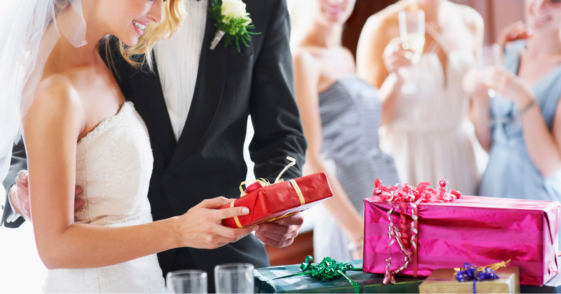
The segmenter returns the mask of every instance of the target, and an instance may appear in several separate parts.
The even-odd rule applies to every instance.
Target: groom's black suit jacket
[[[255,130],[249,149],[256,177],[274,179],[287,163],[286,156],[297,158],[298,165],[288,170],[282,178],[294,178],[300,176],[306,147],[294,95],[292,63],[289,45],[290,22],[285,0],[245,0],[259,36],[254,34],[248,47],[241,45],[241,53],[233,46],[225,48],[222,40],[214,51],[208,49],[216,30],[211,19],[207,20],[196,85],[193,100],[184,130],[178,142],[175,138],[166,106],[156,64],[154,72],[140,71],[133,68],[116,53],[112,54],[118,83],[127,100],[132,101],[148,127],[154,158],[154,167],[148,196],[150,201],[154,220],[159,220],[183,214],[203,200],[219,196],[234,198],[239,197],[239,184],[245,180],[247,169],[243,156],[243,148],[249,114]],[[221,263],[248,262],[260,267],[268,265],[267,255],[262,244],[252,234],[237,242],[214,250],[186,249],[176,249],[160,253],[158,257],[164,274],[173,268],[179,256],[190,258],[187,264],[206,270],[210,277],[209,288],[213,289],[214,266]],[[14,184],[17,171],[26,168],[24,145],[20,143],[15,147],[10,175],[4,182],[6,189]],[[15,227],[21,225],[21,221],[5,225]],[[2,221],[9,212],[7,203]],[[99,49],[105,59],[103,46]]]

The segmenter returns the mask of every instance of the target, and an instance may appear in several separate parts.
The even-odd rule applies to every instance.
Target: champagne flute
[[[425,44],[425,16],[424,11],[419,10],[417,11],[400,11],[398,15],[400,38],[403,43],[402,47],[407,50],[411,50],[414,54],[411,58],[412,63],[415,64],[419,62],[423,53]],[[402,72],[407,79],[401,89],[402,92],[406,94],[413,94],[417,92],[417,87],[411,79],[411,71],[404,68]]]
[[[493,44],[491,45],[482,47],[478,49],[477,54],[477,64],[479,69],[482,69],[486,67],[502,67],[502,58],[501,49],[498,44]],[[488,95],[491,99],[496,96],[496,92],[492,89],[488,89]]]
[[[167,290],[170,293],[207,293],[207,273],[201,270],[182,270],[168,273],[166,278]]]
[[[215,279],[216,293],[254,293],[254,278],[253,276],[254,266],[250,264],[240,263],[233,263],[231,264],[217,265],[215,268]]]

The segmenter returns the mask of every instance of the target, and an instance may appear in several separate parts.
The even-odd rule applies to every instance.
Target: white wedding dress
[[[91,132],[78,142],[76,184],[83,188],[82,198],[85,202],[84,207],[76,213],[76,222],[92,225],[118,227],[137,225],[152,222],[151,210],[147,195],[153,164],[153,158],[148,133],[144,123],[131,102],[126,102],[121,108],[118,114],[103,121]],[[100,268],[80,269],[60,269],[48,271],[44,291],[58,293],[116,293],[165,292],[164,280],[156,255],[154,254],[120,264]]]

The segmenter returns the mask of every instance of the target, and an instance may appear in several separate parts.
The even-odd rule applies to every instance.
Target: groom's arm
[[[286,157],[291,156],[297,159],[297,165],[287,170],[282,177],[288,179],[299,177],[305,160],[306,142],[304,137],[297,105],[295,101],[292,62],[292,58],[289,44],[290,32],[290,20],[285,0],[278,0],[273,8],[270,1],[265,2],[273,12],[266,30],[262,31],[264,42],[254,65],[250,101],[251,117],[255,132],[249,148],[250,156],[255,165],[254,171],[256,178],[267,178],[273,181],[282,169],[288,164]]]
[[[2,217],[0,220],[0,226],[4,226],[8,228],[18,228],[25,220],[22,216],[17,216],[10,203],[9,198],[10,188],[15,185],[17,175],[19,171],[27,169],[27,158],[23,138],[13,147],[10,169],[7,176],[4,181],[3,185],[6,191],[6,201],[3,207]]]
[[[292,62],[289,43],[290,35],[290,20],[285,0],[277,0],[275,6],[273,1],[260,1],[260,5],[267,5],[271,12],[267,28],[262,31],[264,40],[254,64],[250,100],[251,117],[255,132],[249,148],[251,159],[255,164],[254,173],[257,178],[267,178],[272,182],[287,164],[286,156],[293,156],[297,161],[297,165],[288,169],[283,175],[283,179],[293,179],[301,176],[307,145],[304,137],[297,105],[295,101]],[[268,245],[279,248],[291,245],[297,235],[304,220],[299,214],[291,217],[281,219],[274,222],[260,225],[255,237]]]

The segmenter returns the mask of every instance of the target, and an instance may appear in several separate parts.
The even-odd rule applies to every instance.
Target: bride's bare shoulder
[[[35,94],[33,104],[39,103],[40,104],[51,104],[66,108],[74,108],[82,105],[78,93],[73,86],[69,78],[60,74],[56,74],[43,79],[38,85]]]
[[[37,86],[33,100],[27,113],[24,120],[27,124],[53,123],[60,120],[69,123],[78,124],[82,119],[82,102],[78,93],[74,88],[68,77],[59,74],[55,74],[41,80]]]

